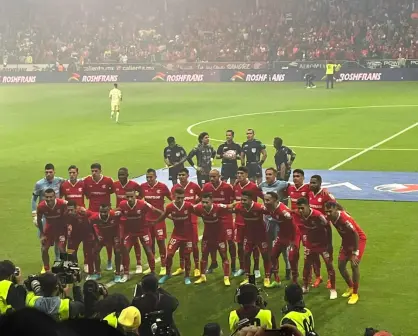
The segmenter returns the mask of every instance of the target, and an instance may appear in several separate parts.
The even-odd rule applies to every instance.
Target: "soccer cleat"
[[[336,290],[335,289],[331,289],[330,292],[330,300],[334,300],[337,299],[338,295]]]
[[[240,283],[240,285],[244,285],[249,283],[249,279],[247,277],[245,280]]]
[[[46,273],[46,271],[44,267],[43,266],[40,273],[42,274]]]
[[[277,288],[281,287],[281,282],[280,282],[275,281],[271,282],[269,286],[265,287],[268,288]]]
[[[88,265],[86,264],[84,264],[84,272],[87,273],[88,273],[89,269],[88,270]]]
[[[309,293],[309,287],[307,287],[303,286],[302,288],[303,294],[305,294]]]
[[[231,285],[230,280],[228,276],[224,276],[224,285],[226,286],[230,286]]]
[[[307,89],[308,89],[312,88],[308,86]]]
[[[194,272],[194,277],[200,277],[201,275],[201,273],[199,269],[195,269]]]
[[[120,273],[123,273],[124,271],[124,267],[122,264],[120,267]]]
[[[331,281],[329,279],[327,282],[326,288],[328,289],[332,289]]]
[[[353,293],[353,288],[348,288],[342,295],[342,297],[346,297],[344,298],[350,297]]]
[[[97,280],[96,281],[101,279],[102,278],[101,273],[96,273],[95,275],[94,273],[95,279],[93,280]]]
[[[142,274],[145,275],[151,274],[151,269],[149,268],[145,270],[145,272],[144,270]]]
[[[143,273],[143,269],[142,265],[137,265],[136,268],[135,274],[141,274]]]
[[[264,278],[264,283],[263,281],[264,287],[269,288],[270,284],[270,279],[268,278]]]
[[[350,298],[348,302],[348,304],[356,304],[358,302],[359,298],[358,294],[355,294],[353,293]]]
[[[129,276],[128,274],[124,274],[120,280],[119,279],[119,283],[125,283],[129,280]]]
[[[234,277],[238,277],[244,275],[244,270],[240,269],[238,270],[234,273]]]
[[[107,263],[106,270],[108,271],[112,271],[113,270],[112,261],[108,261]]]
[[[166,275],[160,278],[158,282],[160,284],[164,284],[167,280],[171,278],[171,275],[167,274]]]
[[[260,270],[254,270],[255,279],[256,277],[257,279],[261,277],[261,273]]]
[[[86,281],[93,280],[95,280],[94,275],[87,275],[86,277]]]
[[[184,280],[185,285],[189,285],[192,284],[192,283],[189,277],[186,277]]]
[[[285,278],[286,280],[290,280],[291,278],[291,270],[290,269],[286,269],[286,273]]]
[[[317,277],[314,283],[313,285],[312,283],[312,287],[314,288],[318,288],[319,286],[323,281],[322,277]]]
[[[120,275],[115,275],[114,280],[115,283],[119,283],[122,282],[122,279]]]
[[[316,88],[315,84],[314,86],[310,87],[312,88]]]
[[[171,275],[176,276],[177,276],[184,273],[184,269],[180,268],[179,268]]]
[[[161,267],[159,275],[162,276],[166,275],[166,267]]]
[[[209,268],[206,270],[206,274],[210,274],[214,272],[213,271],[217,268],[218,268],[218,264],[216,263],[212,263],[214,264],[211,264]]]
[[[207,281],[206,276],[207,275],[201,275],[199,279],[194,282],[194,284],[199,284],[203,283]]]

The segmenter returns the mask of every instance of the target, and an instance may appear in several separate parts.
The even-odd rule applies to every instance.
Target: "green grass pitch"
[[[98,84],[4,86],[0,87],[0,193],[1,259],[13,259],[26,275],[40,270],[41,265],[38,240],[30,217],[30,202],[33,184],[43,176],[43,166],[48,162],[54,162],[58,176],[67,176],[66,169],[71,164],[79,165],[82,177],[89,174],[89,165],[96,161],[102,164],[105,174],[116,178],[118,167],[127,166],[132,177],[143,174],[148,167],[159,168],[163,167],[162,152],[167,136],[175,136],[178,143],[190,149],[197,140],[186,131],[188,126],[205,120],[241,114],[248,115],[199,124],[191,130],[195,133],[207,130],[214,139],[223,139],[225,129],[235,129],[237,142],[243,140],[246,127],[254,128],[259,139],[270,145],[274,136],[281,136],[287,145],[294,146],[298,156],[293,168],[327,169],[415,123],[418,119],[417,83],[338,83],[333,91],[319,87],[314,90],[305,90],[302,84],[157,84],[120,84],[124,97],[119,125],[111,123],[107,94],[112,85]],[[329,301],[326,287],[311,291],[305,302],[313,311],[318,332],[322,335],[361,335],[367,326],[389,329],[397,336],[418,334],[414,307],[418,296],[415,292],[418,271],[415,265],[418,252],[416,222],[417,203],[357,201],[344,201],[343,205],[351,212],[368,236],[368,245],[361,267],[360,302],[354,306],[348,306],[345,298]],[[240,281],[234,279],[230,289],[223,288],[221,271],[217,271],[204,285],[185,287],[180,279],[173,279],[165,287],[181,300],[176,319],[180,329],[185,335],[199,335],[206,322],[215,321],[221,323],[226,333],[228,311],[234,308],[234,292]],[[384,149],[418,149],[418,126],[337,168],[347,170],[416,171],[418,166],[417,151],[390,151]],[[283,303],[283,289],[268,291],[269,306],[279,320]],[[131,295],[137,276],[125,285],[116,285],[110,289]],[[337,287],[340,294],[346,287],[338,274]],[[273,151],[270,146],[268,164],[272,164]],[[335,248],[339,247],[339,236],[335,233]],[[333,147],[328,149],[299,148],[295,147]],[[254,114],[269,111],[289,111],[267,114]],[[352,109],[346,107],[365,107]]]

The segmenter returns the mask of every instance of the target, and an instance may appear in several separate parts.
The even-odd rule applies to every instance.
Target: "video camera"
[[[256,304],[258,307],[263,308],[267,307],[267,302],[263,295],[268,296],[268,295],[262,288],[258,288],[256,284],[256,280],[255,275],[250,275],[249,278],[249,283],[253,285],[257,288],[257,292],[258,292]]]
[[[164,321],[164,313],[163,309],[158,311],[151,312],[145,314],[144,319],[150,327],[152,334],[156,336],[173,336],[177,335],[176,330],[169,324],[165,322]]]
[[[56,274],[58,277],[62,286],[66,286],[68,284],[72,284],[76,282],[81,282],[81,269],[79,268],[75,254],[61,253],[60,256],[61,261],[56,261],[53,265],[51,269],[52,273]]]

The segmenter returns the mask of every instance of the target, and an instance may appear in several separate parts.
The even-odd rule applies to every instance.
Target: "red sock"
[[[155,272],[155,258],[154,254],[150,251],[151,252],[147,253],[147,258],[148,262],[151,272]]]
[[[162,267],[166,267],[166,249],[165,242],[162,240],[158,240],[157,243],[159,248],[159,252],[160,256],[161,264]]]
[[[321,277],[321,265],[319,257],[319,255],[314,259],[313,263],[313,267],[314,273],[316,277],[317,278]]]
[[[167,255],[166,262],[166,266],[167,270],[166,274],[169,275],[171,275],[171,271],[173,259],[173,256],[171,255]]]
[[[199,269],[199,251],[197,243],[195,245],[194,243],[193,250],[193,257],[194,261],[195,269]]]
[[[223,262],[223,266],[224,276],[230,276],[230,265],[228,259],[225,259]]]
[[[211,259],[211,263],[213,264],[217,264],[217,250],[212,250],[210,253]]]
[[[358,294],[359,283],[357,282],[353,282],[353,294]]]
[[[202,258],[200,261],[200,271],[202,275],[205,274],[207,267],[208,262],[207,259],[205,260]]]
[[[129,274],[130,264],[130,257],[129,252],[125,252],[124,254],[123,252],[123,262],[124,270],[124,274]],[[119,270],[118,270],[116,271],[121,271]]]
[[[265,272],[265,278],[270,278],[271,266],[271,262],[269,258],[267,256],[266,259],[265,257],[263,261]],[[276,276],[280,279],[278,276],[278,275]]]
[[[256,248],[256,250],[255,248],[253,252],[254,266],[254,270],[260,270],[259,259],[260,261],[260,253],[258,248]]]
[[[113,247],[109,245],[106,246],[107,256],[107,260],[110,261],[112,260],[112,255]]]
[[[184,257],[180,257],[180,267],[181,269],[185,269],[185,261]]]
[[[243,268],[245,272],[248,275],[252,273],[250,273],[251,267],[251,255],[247,256],[249,257],[245,256],[244,259],[244,264]]]
[[[184,259],[185,269],[185,277],[190,277],[191,263],[190,254],[186,254],[188,255],[185,255]]]
[[[232,241],[228,241],[229,251],[230,256],[231,260],[231,266],[234,271],[236,267],[236,259],[237,251],[235,243]]]
[[[137,265],[141,265],[142,264],[141,259],[141,247],[138,241],[137,240],[134,244],[134,248],[137,264]]]
[[[44,265],[44,269],[45,271],[49,271],[50,269],[50,265]]]

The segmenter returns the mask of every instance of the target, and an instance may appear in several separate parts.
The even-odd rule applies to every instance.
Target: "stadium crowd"
[[[295,1],[253,0],[200,1],[184,0],[149,0],[127,1],[120,3],[107,0],[78,0],[66,3],[50,0],[39,2],[28,0],[7,1],[0,7],[0,52],[3,56],[3,63],[69,63],[75,59],[82,63],[113,62],[129,63],[154,62],[255,61],[338,59],[359,60],[363,58],[410,59],[417,58],[418,26],[413,22],[417,15],[410,1],[380,0],[358,1],[334,0],[299,0]]]

